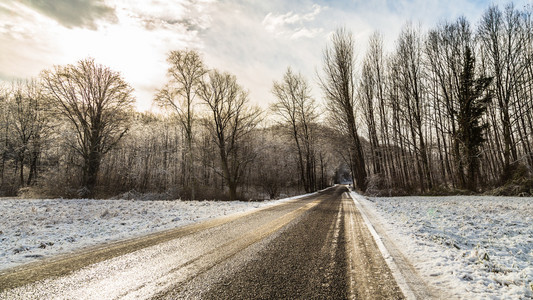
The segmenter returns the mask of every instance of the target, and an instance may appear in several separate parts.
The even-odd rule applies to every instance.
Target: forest
[[[40,77],[1,83],[0,88],[0,196],[120,198],[254,200],[315,191],[336,183],[352,182],[356,189],[369,195],[456,194],[533,195],[533,6],[519,7],[510,4],[504,7],[491,5],[474,24],[463,17],[442,22],[427,31],[406,22],[390,51],[386,51],[382,35],[377,31],[366,41],[356,41],[351,29],[342,27],[330,34],[320,62],[316,62],[317,74],[302,74],[290,67],[270,84],[276,101],[263,110],[255,106],[247,91],[233,74],[208,67],[198,50],[178,49],[168,54],[167,80],[154,95],[157,112],[135,112],[133,90],[120,74],[90,58],[42,71]],[[313,81],[319,88],[320,99],[313,99],[311,88]]]

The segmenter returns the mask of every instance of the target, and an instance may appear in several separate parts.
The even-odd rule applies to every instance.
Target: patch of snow
[[[422,276],[427,278],[428,282],[451,293],[454,297],[466,299],[533,299],[533,198],[477,196],[453,196],[451,197],[402,197],[357,199],[365,208],[371,211],[385,228],[390,236],[409,259]]]
[[[175,228],[208,219],[236,213],[248,211],[293,200],[307,196],[312,194],[307,194],[278,200],[255,202],[229,201],[183,201],[109,200],[75,199],[68,200],[58,199],[0,199],[0,206],[0,271],[13,267],[55,255],[69,253],[82,248],[102,243],[136,237],[159,231]]]

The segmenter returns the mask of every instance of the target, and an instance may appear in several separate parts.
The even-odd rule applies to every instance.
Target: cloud
[[[56,0],[52,1],[40,0],[21,0],[22,3],[55,20],[67,28],[79,27],[93,29],[97,29],[96,21],[102,19],[109,21],[116,22],[116,17],[114,8],[108,6],[101,0]]]
[[[321,12],[322,8],[320,5],[314,4],[313,7],[313,11],[309,13],[301,15],[293,12],[292,11],[285,14],[280,15],[276,15],[272,13],[267,14],[263,21],[263,23],[267,29],[267,30],[272,31],[278,27],[283,26],[289,24],[303,23],[305,21],[309,22],[314,20],[317,15]]]
[[[198,35],[202,45],[200,49],[208,66],[235,74],[239,83],[250,92],[249,96],[252,103],[266,109],[275,99],[271,92],[273,80],[280,80],[288,66],[304,74],[311,84],[314,80],[315,66],[319,62],[323,44],[326,40],[324,31],[314,23],[321,17],[325,7],[313,6],[313,3],[299,3],[297,7],[291,7],[295,2],[279,1],[265,1],[258,5],[251,5],[249,1],[230,0],[217,2],[209,6],[206,12],[210,17],[209,27]],[[284,17],[283,36],[278,35],[265,28],[265,16],[274,11],[283,12]],[[271,14],[271,18],[279,16]],[[319,90],[315,89],[317,97]],[[286,14],[291,11],[296,13]],[[301,6],[308,8],[303,10]]]
[[[199,43],[198,32],[206,25],[197,19],[194,24],[187,23],[187,18],[194,18],[192,11],[200,14],[204,2],[195,0],[170,2],[161,0],[161,6],[154,1],[105,0],[108,5],[114,7],[116,22],[95,21],[98,25],[96,29],[85,27],[67,27],[34,8],[20,2],[0,3],[0,67],[0,80],[8,81],[15,78],[27,78],[37,76],[44,69],[49,69],[54,65],[72,64],[89,56],[95,58],[97,62],[108,66],[115,71],[119,71],[135,90],[138,108],[142,110],[149,109],[156,89],[162,86],[168,66],[165,60],[169,50],[188,48],[196,48]],[[148,21],[153,22],[149,31],[146,26]]]
[[[312,38],[318,35],[323,32],[323,29],[321,28],[314,28],[310,29],[303,27],[305,28],[300,28],[295,31],[291,36],[291,39],[297,39],[302,37],[311,38]]]
[[[262,24],[267,31],[275,34],[278,36],[286,36],[292,39],[297,39],[303,37],[313,37],[323,31],[319,28],[307,28],[306,25],[313,22],[315,19],[325,8],[317,4],[313,4],[309,13],[302,14],[298,14],[292,11],[284,14],[275,14],[271,12],[264,17]]]
[[[143,2],[134,2],[122,0],[116,0],[117,5],[124,7],[133,15],[143,22],[147,30],[162,29],[172,29],[176,27],[183,27],[190,31],[198,31],[205,30],[209,25],[209,15],[204,13],[205,6],[212,2],[212,0],[180,0],[166,1],[154,0]]]
[[[208,66],[235,74],[239,83],[249,90],[252,102],[266,108],[275,100],[270,91],[273,80],[279,80],[288,66],[303,74],[310,82],[315,98],[320,99],[321,93],[316,83],[316,72],[320,72],[323,50],[329,42],[328,35],[341,25],[354,32],[357,57],[363,58],[369,36],[377,29],[383,34],[387,51],[394,50],[397,37],[402,25],[409,21],[423,24],[422,29],[433,26],[443,19],[451,20],[463,14],[474,24],[488,4],[480,4],[475,0],[454,0],[450,2],[434,0],[377,0],[373,1],[353,0],[331,1],[327,0],[263,1],[233,0],[99,0],[90,2],[79,0],[68,1],[26,0],[0,1],[0,80],[37,76],[41,70],[57,65],[69,64],[90,56],[122,74],[135,90],[139,109],[149,109],[156,89],[162,87],[166,80],[165,74],[168,67],[166,57],[169,51],[187,48],[200,50]],[[524,3],[532,0],[515,0]]]

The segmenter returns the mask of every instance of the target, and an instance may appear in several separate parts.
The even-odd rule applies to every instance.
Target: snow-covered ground
[[[494,197],[482,196],[454,196],[452,197],[414,197],[370,198],[356,197],[363,207],[371,212],[384,227],[389,235],[424,277],[431,283],[455,297],[463,299],[533,299],[533,198]]]
[[[431,283],[458,298],[469,299],[524,299],[533,298],[533,198],[458,196],[454,197],[416,197],[370,198],[356,197],[364,209],[370,211],[384,227],[389,235],[424,277]],[[186,225],[206,219],[259,208],[297,198],[293,197],[275,201],[253,202],[178,201],[100,200],[79,199],[75,200],[52,199],[47,200],[0,199],[0,271],[16,266],[100,243],[128,238]]]
[[[23,264],[59,254],[68,253],[78,249],[106,242],[139,236],[154,232],[178,227],[207,219],[255,209],[305,196],[302,195],[273,201],[249,202],[234,201],[230,202],[218,201],[179,201],[101,200],[79,199],[72,200],[52,199],[29,200],[23,199],[0,199],[0,271]]]

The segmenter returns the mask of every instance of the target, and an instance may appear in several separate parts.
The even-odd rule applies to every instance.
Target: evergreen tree
[[[466,188],[473,191],[477,190],[477,177],[479,166],[479,159],[481,146],[485,141],[484,132],[488,125],[482,118],[486,111],[488,103],[491,101],[491,95],[487,90],[492,80],[490,77],[483,77],[475,78],[475,58],[469,46],[466,46],[464,54],[464,66],[460,78],[459,103],[459,108],[457,115],[459,128],[457,133],[457,137],[461,150],[462,158],[466,167]]]

